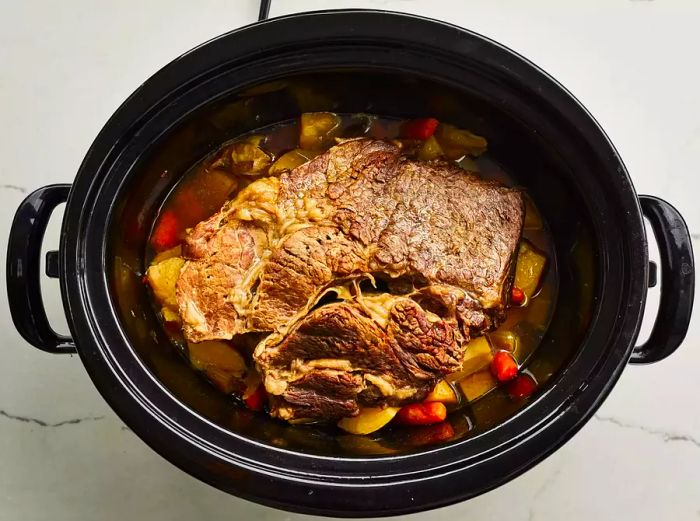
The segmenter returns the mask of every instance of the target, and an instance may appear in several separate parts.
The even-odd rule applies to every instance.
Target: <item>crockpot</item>
[[[179,57],[144,83],[112,116],[89,149],[72,185],[48,185],[30,194],[18,209],[12,227],[7,260],[7,286],[12,316],[17,329],[30,344],[52,353],[78,353],[97,389],[128,426],[158,453],[199,479],[238,496],[287,510],[346,517],[392,515],[429,509],[467,499],[514,478],[556,450],[591,418],[628,363],[653,363],[674,352],[685,336],[693,304],[694,268],[690,239],[684,220],[670,204],[652,196],[637,196],[621,158],[596,121],[570,93],[534,64],[492,40],[446,23],[398,13],[351,10],[307,13],[265,21],[220,36]],[[487,136],[491,154],[535,200],[552,233],[558,271],[558,299],[550,326],[527,367],[540,383],[539,391],[527,400],[510,402],[497,392],[487,396],[481,406],[450,420],[456,425],[454,438],[435,445],[414,444],[399,428],[366,438],[347,436],[320,427],[283,425],[268,417],[239,408],[198,379],[166,341],[141,280],[146,239],[160,204],[187,168],[236,135],[313,110],[409,117],[432,116]],[[59,251],[47,253],[46,274],[59,279],[71,337],[55,335],[46,319],[40,291],[40,247],[49,214],[66,201]],[[659,313],[648,342],[635,347],[648,289],[656,283],[656,265],[649,263],[644,218],[650,223],[660,250],[661,292]],[[482,422],[479,415],[485,407],[498,412]]]

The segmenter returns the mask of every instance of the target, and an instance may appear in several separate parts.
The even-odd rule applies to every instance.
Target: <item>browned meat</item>
[[[245,223],[235,222],[227,223],[217,229],[216,233],[210,233],[217,220],[212,218],[197,226],[190,235],[190,246],[187,253],[192,260],[188,261],[181,272],[177,284],[177,297],[185,335],[192,342],[214,339],[229,338],[237,332],[244,332],[248,330],[244,316],[238,313],[233,288],[242,291],[246,284],[246,275],[253,266],[260,261],[264,250],[267,246],[267,237],[260,229]]]
[[[313,311],[299,322],[275,345],[268,341],[258,346],[255,357],[265,376],[265,385],[269,392],[281,398],[275,404],[275,413],[284,419],[303,418],[318,418],[335,419],[356,414],[360,406],[395,405],[423,399],[434,385],[436,376],[453,372],[460,367],[461,343],[455,338],[460,336],[449,323],[441,320],[431,321],[418,304],[406,297],[392,297],[389,303],[389,315],[385,325],[380,324],[367,315],[358,302],[328,304]]]
[[[288,323],[316,297],[325,288],[338,279],[369,272],[366,259],[367,253],[362,246],[348,238],[335,227],[325,226],[311,226],[290,234],[280,241],[263,269],[257,293],[257,300],[251,311],[251,327],[260,330],[273,330]]]
[[[423,398],[440,375],[456,370],[469,338],[497,325],[503,312],[513,256],[521,234],[524,208],[521,192],[480,178],[444,161],[423,162],[406,159],[396,145],[381,140],[359,139],[343,143],[277,179],[256,181],[212,218],[196,227],[187,239],[186,253],[189,257],[176,286],[178,302],[188,340],[225,339],[249,331],[270,331],[270,336],[256,348],[255,357],[273,401],[273,413],[284,418],[336,418],[355,414],[361,405],[401,404]],[[362,294],[352,280],[381,279],[404,296]],[[326,304],[309,311],[329,288],[345,284],[345,290],[338,292],[344,301]]]
[[[200,223],[188,234],[185,245],[184,254],[188,260],[181,271],[176,287],[176,295],[184,333],[189,341],[196,342],[219,339],[229,339],[236,334],[255,331],[248,326],[246,312],[252,298],[257,272],[262,266],[264,256],[268,254],[270,246],[270,237],[265,226],[265,216],[269,216],[270,206],[277,198],[278,183],[276,179],[259,181],[242,190],[234,201],[227,203],[219,213]],[[246,219],[255,213],[257,220]]]

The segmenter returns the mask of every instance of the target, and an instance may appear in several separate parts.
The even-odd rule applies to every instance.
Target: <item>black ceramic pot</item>
[[[694,270],[690,239],[683,219],[667,202],[636,194],[620,157],[597,123],[571,94],[535,65],[493,41],[455,26],[408,15],[367,11],[314,12],[267,21],[223,35],[181,56],[149,79],[121,106],[94,141],[72,185],[49,185],[31,194],[18,209],[9,241],[7,284],[13,320],[22,336],[35,347],[57,353],[78,352],[96,387],[129,427],[165,458],[205,482],[242,497],[284,509],[337,516],[389,515],[429,509],[467,499],[512,479],[560,447],[593,415],[628,363],[654,362],[674,352],[686,333],[693,300]],[[510,403],[497,393],[486,397],[501,416],[482,422],[476,407],[476,427],[470,429],[468,419],[453,418],[455,438],[439,445],[420,445],[399,430],[363,440],[312,427],[290,427],[238,408],[203,384],[171,350],[161,333],[140,278],[145,240],[159,204],[186,169],[221,143],[240,133],[311,110],[373,113],[403,117],[430,116],[475,130],[488,137],[491,155],[530,191],[554,236],[559,281],[558,304],[546,336],[528,366],[542,383],[540,392],[524,403]],[[67,200],[59,251],[48,254],[47,275],[59,278],[72,338],[58,337],[47,324],[39,288],[40,244],[51,209]],[[635,348],[647,291],[656,278],[648,260],[643,215],[651,223],[662,255],[661,310],[648,343]]]

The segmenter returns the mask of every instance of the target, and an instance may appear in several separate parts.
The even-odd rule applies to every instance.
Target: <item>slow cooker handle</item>
[[[56,206],[67,201],[71,185],[67,184],[57,184],[44,186],[30,194],[20,205],[15,214],[10,233],[7,258],[7,290],[11,315],[16,328],[23,338],[35,347],[51,353],[76,353],[75,345],[70,337],[57,334],[50,326],[43,304],[40,283],[40,260],[43,237],[50,217]]]
[[[691,239],[687,225],[678,211],[666,201],[653,196],[639,195],[643,215],[650,221],[659,250],[661,261],[661,289],[659,310],[649,339],[643,344],[634,348],[630,362],[637,364],[650,363],[658,361],[673,353],[683,341],[688,329],[692,311],[694,296],[694,262]]]

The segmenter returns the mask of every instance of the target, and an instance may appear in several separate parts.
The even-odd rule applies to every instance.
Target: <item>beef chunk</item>
[[[334,227],[322,226],[313,226],[300,230],[285,237],[271,255],[261,274],[256,300],[251,312],[251,327],[262,330],[272,330],[289,322],[328,286],[336,280],[367,273],[367,252],[357,243],[349,239]]]
[[[187,236],[184,251],[187,261],[182,269],[176,285],[176,296],[186,338],[192,342],[221,339],[231,339],[234,335],[256,331],[248,326],[247,309],[252,298],[257,280],[255,276],[270,248],[269,223],[275,210],[271,205],[277,198],[278,182],[275,178],[256,181],[240,192],[235,200],[226,204],[221,211],[196,226]]]
[[[288,333],[271,337],[256,348],[255,357],[265,377],[265,385],[270,393],[281,398],[273,403],[272,413],[284,419],[315,418],[335,419],[356,414],[361,406],[397,405],[423,399],[431,389],[439,376],[456,370],[460,367],[461,350],[455,341],[453,326],[443,321],[430,321],[420,306],[408,297],[393,297],[388,304],[390,314],[384,328],[364,310],[359,302],[332,303],[314,310],[294,325]]]
[[[267,243],[267,237],[259,228],[235,221],[222,227],[208,237],[206,236],[212,226],[211,219],[199,224],[190,236],[191,246],[188,252],[190,258],[181,270],[176,289],[180,315],[183,321],[183,331],[188,340],[195,342],[217,339],[230,339],[233,335],[250,331],[246,325],[246,318],[239,310],[241,305],[236,299],[243,293],[246,302],[245,292],[250,283],[246,281],[249,270],[260,261]]]
[[[273,402],[273,413],[283,418],[331,419],[355,414],[360,407],[403,403],[423,398],[439,377],[457,369],[468,339],[496,326],[502,317],[510,284],[511,266],[522,229],[524,206],[521,192],[484,180],[447,161],[410,161],[395,144],[373,139],[347,140],[288,173],[254,182],[212,218],[200,224],[188,235],[185,253],[188,259],[178,281],[177,299],[188,340],[228,339],[234,335],[258,330],[271,333],[256,349],[255,358]],[[362,295],[354,281],[384,279],[388,288],[401,288],[403,295]],[[343,301],[314,307],[327,289],[344,284]]]

